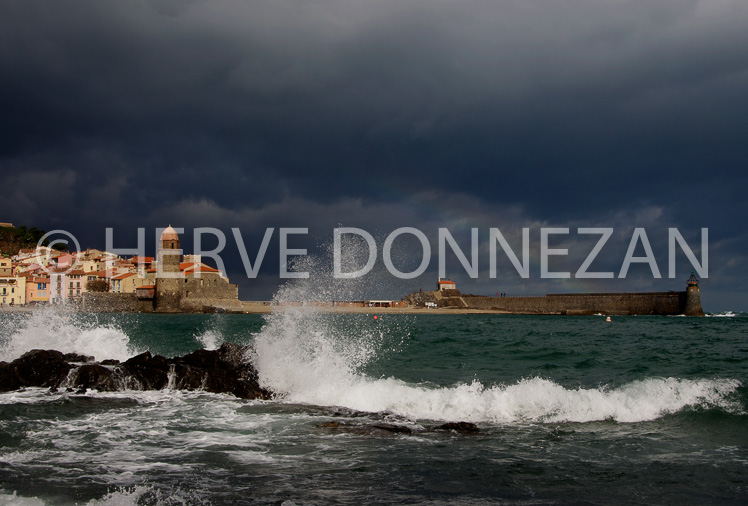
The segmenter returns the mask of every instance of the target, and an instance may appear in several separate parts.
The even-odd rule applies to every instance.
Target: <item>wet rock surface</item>
[[[480,431],[476,425],[466,422],[453,422],[434,427],[414,427],[403,424],[379,422],[369,423],[363,421],[353,422],[330,421],[317,424],[316,427],[334,432],[347,433],[359,435],[376,435],[433,433],[444,432],[464,434],[478,434]]]
[[[337,419],[316,424],[317,429],[329,430],[334,433],[347,433],[361,435],[417,434],[430,433],[454,433],[467,435],[480,433],[480,429],[475,424],[468,422],[449,422],[436,426],[423,426],[411,422],[392,413],[386,412],[373,413],[359,411],[338,407],[332,413],[326,412],[321,408],[317,414],[324,416],[331,416]]]
[[[271,394],[259,386],[256,369],[243,359],[249,349],[235,344],[226,343],[217,350],[198,350],[182,357],[168,358],[146,352],[121,363],[115,360],[94,361],[94,357],[75,354],[64,354],[55,350],[31,350],[12,362],[0,362],[0,393],[27,387],[47,387],[54,390],[62,388],[82,391],[88,389],[95,389],[101,391],[178,389],[183,390],[202,390],[214,393],[228,393],[244,399],[269,399]]]

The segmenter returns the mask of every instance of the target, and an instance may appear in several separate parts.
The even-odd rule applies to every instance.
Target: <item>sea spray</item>
[[[385,348],[334,390],[325,392],[323,383],[290,385],[291,394],[270,402],[199,391],[168,390],[77,393],[34,388],[0,394],[0,422],[6,435],[0,456],[6,499],[37,498],[47,504],[86,504],[90,500],[109,500],[108,493],[126,487],[135,504],[214,504],[247,502],[248,489],[254,501],[270,503],[501,503],[629,503],[633,495],[651,504],[742,504],[748,456],[745,325],[740,318],[693,319],[649,317],[619,318],[614,329],[595,317],[479,316],[426,316],[425,311],[407,327],[412,333],[397,354],[388,353],[391,325],[413,317],[353,314],[308,317],[300,331],[318,331],[324,349],[337,349],[325,329],[338,339],[368,333]],[[158,347],[170,356],[199,348],[193,336],[207,328],[218,328],[229,343],[242,332],[261,338],[263,315],[99,315],[99,322],[117,321],[133,341],[151,350]],[[475,421],[481,431],[476,436],[429,429],[443,424],[430,419]],[[574,365],[594,359],[593,367],[577,369]],[[340,408],[336,405],[360,407],[368,414]],[[141,493],[142,487],[152,487],[158,495]],[[652,355],[667,348],[667,360]],[[621,424],[613,420],[652,420]],[[558,420],[591,420],[587,424]]]
[[[367,412],[387,412],[415,420],[467,421],[477,423],[548,423],[601,421],[638,422],[651,420],[689,408],[718,409],[742,414],[742,404],[733,400],[742,383],[734,379],[689,379],[670,377],[651,377],[628,382],[612,388],[603,385],[595,388],[573,387],[540,377],[524,378],[508,384],[485,384],[478,380],[450,385],[410,383],[394,377],[374,377],[366,373],[369,365],[385,358],[383,351],[399,349],[387,346],[402,329],[387,328],[394,319],[383,318],[374,324],[371,315],[334,314],[322,304],[340,294],[355,292],[350,280],[334,280],[319,272],[314,261],[306,258],[303,268],[310,272],[310,279],[291,280],[281,288],[275,296],[276,310],[266,318],[266,326],[255,336],[252,360],[258,371],[261,385],[276,393],[279,398],[288,402],[325,406],[339,406]]]
[[[335,325],[339,315],[324,313],[308,307],[290,307],[283,310],[276,311],[267,318],[267,324],[255,338],[252,360],[259,373],[261,383],[274,392],[291,396],[305,395],[318,390],[329,392],[339,389],[345,390],[361,375],[360,371],[383,352],[389,341],[377,322],[368,326],[370,315],[346,315],[347,325]]]
[[[322,333],[306,330],[299,334],[310,338],[302,346],[289,333],[269,339],[267,334],[258,340],[255,359],[263,386],[281,394],[289,402],[328,406],[340,406],[365,412],[388,412],[415,420],[469,421],[474,423],[581,422],[612,420],[619,422],[638,422],[650,420],[688,408],[716,408],[738,413],[742,410],[740,403],[731,400],[731,396],[742,384],[734,379],[704,379],[650,378],[625,384],[615,389],[599,388],[568,388],[544,378],[523,379],[513,384],[487,387],[478,381],[446,387],[410,384],[394,378],[372,378],[358,372],[361,365],[371,358],[372,349],[366,346],[358,350],[353,346],[338,350]],[[298,311],[294,319],[304,312]],[[272,322],[267,330],[273,330]]]
[[[95,315],[78,313],[58,307],[49,306],[38,308],[29,313],[21,313],[10,316],[4,315],[0,332],[0,360],[10,361],[33,349],[53,349],[66,353],[77,353],[94,356],[100,359],[110,358],[111,359],[124,360],[140,352],[130,344],[129,337],[115,324],[101,324]]]
[[[195,339],[202,345],[205,350],[214,350],[218,349],[223,342],[223,337],[219,331],[215,329],[206,329],[200,333],[196,334]]]
[[[331,301],[362,300],[371,297],[372,292],[387,290],[361,278],[353,279],[335,279],[330,275],[328,262],[310,256],[297,259],[293,270],[309,272],[310,277],[291,280],[279,288],[274,297],[274,311],[266,317],[266,326],[254,337],[253,350],[250,358],[258,371],[260,381],[263,386],[283,397],[301,402],[327,404],[316,400],[319,396],[333,399],[349,389],[352,384],[365,377],[364,370],[368,366],[400,348],[409,335],[407,318],[391,323],[386,317],[374,319],[372,314],[338,314],[331,310]],[[361,261],[362,250],[349,246],[343,263],[350,271]]]

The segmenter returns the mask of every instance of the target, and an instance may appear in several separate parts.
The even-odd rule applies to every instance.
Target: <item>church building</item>
[[[199,257],[192,255],[184,257],[179,237],[173,227],[169,226],[162,232],[155,267],[147,271],[147,277],[155,279],[152,294],[154,312],[202,312],[207,308],[234,306],[238,303],[238,286],[230,283],[222,272],[203,263]]]

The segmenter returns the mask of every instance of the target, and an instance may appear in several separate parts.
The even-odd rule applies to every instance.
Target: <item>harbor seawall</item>
[[[543,296],[515,297],[497,297],[461,296],[468,308],[504,311],[515,313],[543,314],[590,315],[599,313],[614,315],[672,315],[685,314],[687,299],[687,292],[678,292],[605,293],[575,294],[551,294]]]

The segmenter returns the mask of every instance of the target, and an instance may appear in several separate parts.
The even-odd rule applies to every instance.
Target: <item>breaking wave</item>
[[[296,309],[273,315],[268,325],[255,339],[254,363],[258,370],[261,384],[280,395],[285,401],[325,406],[339,406],[366,412],[389,412],[406,418],[451,421],[458,420],[476,423],[567,422],[586,422],[606,420],[621,422],[638,422],[651,420],[689,408],[718,408],[733,412],[740,411],[741,403],[731,400],[731,396],[742,384],[734,379],[700,379],[652,378],[631,382],[617,388],[567,388],[550,380],[537,377],[524,379],[510,385],[485,386],[478,381],[446,387],[410,384],[395,378],[371,378],[359,371],[377,356],[377,342],[355,337],[348,339],[333,335],[314,325],[318,315],[309,310]]]
[[[295,280],[280,289],[275,301],[297,301],[296,306],[281,308],[270,315],[265,326],[255,337],[252,361],[258,371],[260,383],[286,401],[324,406],[337,406],[368,412],[387,412],[413,419],[499,423],[544,422],[585,422],[607,420],[622,422],[638,422],[651,420],[689,408],[719,409],[742,413],[742,404],[733,394],[743,385],[736,379],[687,379],[668,377],[650,377],[615,387],[571,388],[541,377],[525,378],[513,384],[487,385],[479,381],[448,386],[408,383],[396,378],[375,378],[367,375],[364,368],[374,361],[381,360],[388,350],[398,351],[389,345],[387,324],[380,319],[379,326],[371,324],[371,316],[335,322],[335,316],[302,302],[314,301],[321,291],[328,293],[341,292],[335,285],[326,284],[322,287],[313,276],[306,280]]]
[[[130,344],[129,337],[117,326],[110,324],[102,324],[92,315],[84,315],[51,307],[44,307],[29,313],[20,313],[6,317],[0,333],[0,360],[10,361],[33,349],[54,349],[66,353],[77,353],[94,356],[99,359],[111,358],[123,361],[140,352]]]
[[[745,313],[741,312],[736,313],[732,311],[724,311],[724,312],[708,314],[704,315],[707,317],[727,317],[731,318],[734,317],[745,316]]]

